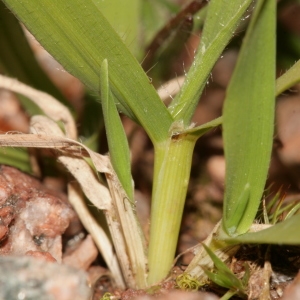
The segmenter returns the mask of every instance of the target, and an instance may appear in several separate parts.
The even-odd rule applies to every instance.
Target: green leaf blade
[[[104,59],[108,59],[110,66],[110,86],[119,110],[131,118],[138,121],[145,129],[153,141],[161,141],[166,137],[173,120],[167,109],[164,105],[139,64],[92,0],[27,0],[23,1],[5,0],[4,2],[26,26],[43,46],[63,65],[65,69],[78,78],[92,91],[97,94],[99,89],[99,76],[101,63]]]
[[[212,120],[206,123],[196,127],[190,129],[184,130],[184,133],[190,135],[190,136],[198,139],[199,138],[203,135],[209,131],[214,129],[222,124],[223,117],[219,117],[217,118]]]
[[[43,71],[35,58],[34,54],[28,43],[24,33],[18,21],[14,16],[0,0],[0,38],[1,42],[0,53],[0,67],[2,72],[23,82],[50,94],[68,107],[71,108],[70,104]],[[23,106],[30,111],[36,111],[27,104],[28,102],[23,101]]]
[[[32,171],[30,163],[30,159],[29,154],[27,149],[23,148],[9,148],[3,149],[2,147],[0,154],[0,164],[4,164],[15,167],[23,171],[28,173],[32,173]]]
[[[292,67],[276,80],[276,93],[277,97],[279,95],[286,90],[290,88],[294,85],[300,82],[300,60],[298,60]]]
[[[202,245],[207,253],[210,257],[214,263],[215,266],[218,271],[220,272],[220,271],[224,273],[231,273],[231,271],[223,261],[219,258],[218,257],[208,246],[203,243],[202,244]]]
[[[183,120],[185,125],[188,125],[193,115],[201,94],[206,84],[207,80],[214,65],[231,38],[240,21],[242,16],[245,12],[250,4],[252,0],[240,0],[228,2],[213,0],[209,3],[207,15],[200,44],[194,61],[188,73],[184,84],[181,91],[171,104],[169,109],[173,117],[177,120]]]
[[[133,187],[131,178],[130,153],[128,143],[121,120],[114,102],[109,88],[108,71],[108,64],[107,60],[104,60],[101,66],[100,81],[102,106],[106,131],[111,162],[114,169],[125,191],[131,202],[133,202],[134,195],[133,194]]]
[[[140,33],[139,31],[140,26],[139,22],[141,13],[142,0],[132,0],[128,1],[118,0],[103,1],[99,0],[93,0],[93,2],[99,9],[102,13],[108,20],[112,26],[119,35],[125,44],[131,51],[135,56],[141,55],[140,39],[138,38]]]
[[[300,237],[299,233],[297,229],[300,228],[300,215],[295,215],[286,220],[276,224],[267,229],[262,230],[257,232],[251,232],[247,233],[231,238],[225,238],[224,241],[231,243],[262,244],[266,244],[289,245],[300,245]]]
[[[275,31],[276,2],[272,1],[260,1],[253,16],[244,41],[238,62],[228,89],[223,112],[223,125],[225,154],[227,167],[226,174],[223,226],[227,232],[229,227],[235,226],[234,231],[238,234],[246,232],[252,223],[257,211],[264,188],[270,160],[273,136],[275,101]],[[245,205],[243,216],[233,215],[238,205],[238,200],[244,189],[250,183],[250,192],[249,199]]]

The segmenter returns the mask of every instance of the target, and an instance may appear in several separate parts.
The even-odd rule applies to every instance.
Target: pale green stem
[[[155,152],[154,182],[151,206],[151,214],[150,235],[148,259],[149,272],[148,281],[149,285],[157,283],[168,275],[174,259],[182,216],[186,195],[190,174],[192,155],[196,139],[182,134],[169,139],[165,142],[155,146]]]
[[[230,290],[226,292],[222,297],[222,298],[219,299],[221,300],[227,300],[231,298],[232,297],[238,293],[235,291]]]

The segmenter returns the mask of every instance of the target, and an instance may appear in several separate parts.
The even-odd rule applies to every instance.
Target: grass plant
[[[68,135],[67,125],[64,132],[50,133],[52,146],[59,147],[62,143],[68,150],[67,157],[75,147],[80,147],[91,159],[94,170],[105,174],[110,192],[105,189],[101,180],[96,180],[94,188],[98,191],[97,184],[103,188],[107,197],[97,194],[98,199],[93,200],[84,180],[75,176],[87,197],[104,211],[126,285],[132,288],[145,288],[158,283],[166,278],[173,264],[190,174],[193,152],[196,141],[209,130],[222,124],[227,168],[223,219],[220,225],[198,253],[186,271],[187,275],[196,278],[206,275],[211,278],[215,276],[212,272],[201,268],[204,256],[211,256],[216,264],[215,251],[220,258],[229,249],[241,243],[263,243],[300,244],[300,239],[297,230],[290,230],[300,226],[300,215],[294,215],[286,220],[267,229],[254,233],[250,232],[261,202],[267,177],[272,148],[276,96],[300,80],[300,66],[299,61],[276,81],[276,0],[257,0],[254,5],[251,0],[222,1],[210,0],[202,10],[192,12],[205,18],[200,43],[181,90],[168,106],[163,103],[137,59],[141,59],[142,55],[138,48],[146,45],[156,28],[150,25],[154,17],[147,1],[135,0],[115,12],[122,15],[123,26],[135,35],[123,39],[116,31],[121,25],[111,16],[120,1],[112,0],[105,4],[94,0],[2,0],[6,7],[20,20],[50,54],[69,72],[81,80],[90,92],[101,102],[109,149],[109,158],[100,156],[76,141],[76,134]],[[147,245],[135,213],[134,189],[130,166],[130,151],[119,113],[126,115],[144,129],[153,143],[155,158],[152,196],[149,245]],[[197,127],[191,121],[200,98],[214,65],[238,30],[250,18],[235,69],[226,93],[223,116]],[[218,268],[221,272],[223,281],[229,277],[230,283],[226,283],[232,294],[245,292],[245,284],[237,280],[220,262]],[[149,26],[145,31],[145,41],[138,42],[139,26],[136,20],[144,18]],[[0,146],[16,146],[16,136],[10,141],[2,136]],[[65,121],[63,116],[56,120],[49,112],[49,107],[41,107],[45,114],[55,121]],[[30,147],[39,147],[43,143],[33,138]],[[0,87],[11,88],[4,81],[0,77]],[[32,95],[17,89],[15,91],[32,99]],[[20,139],[18,146],[29,146]],[[42,147],[49,147],[50,141],[46,140]],[[24,63],[15,58],[22,70]],[[27,83],[34,85],[34,80],[30,79]],[[169,1],[152,1],[162,4]],[[15,76],[25,81],[21,74]],[[125,286],[121,278],[118,284]],[[63,162],[68,167],[72,163]],[[83,161],[82,156],[75,159]]]

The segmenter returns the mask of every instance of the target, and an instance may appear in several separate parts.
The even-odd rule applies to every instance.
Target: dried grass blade
[[[109,269],[118,287],[124,289],[125,287],[124,281],[120,270],[117,258],[114,253],[114,250],[112,245],[106,234],[87,208],[83,198],[83,196],[76,183],[72,183],[68,185],[68,198],[73,207],[76,211],[80,218],[84,226],[87,230],[92,236]]]
[[[77,140],[77,132],[75,123],[73,118],[71,114],[67,108],[57,100],[53,97],[46,93],[39,91],[24,84],[14,79],[1,75],[0,76],[0,87],[22,95],[28,98],[32,101],[43,110],[45,114],[55,121],[62,121],[64,124],[67,137]]]

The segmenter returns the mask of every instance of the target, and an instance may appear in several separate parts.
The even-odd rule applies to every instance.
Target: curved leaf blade
[[[230,243],[263,244],[296,245],[300,245],[300,238],[299,231],[296,229],[300,228],[300,215],[296,215],[271,227],[257,232],[251,232],[240,235],[236,237],[230,238],[224,238],[225,241]]]
[[[201,94],[205,86],[210,73],[215,63],[228,43],[241,20],[242,15],[244,14],[252,0],[221,1],[213,0],[209,2],[207,15],[200,44],[194,61],[188,73],[181,91],[177,96],[169,107],[169,109],[173,117],[177,120],[183,120],[185,125],[188,125],[193,115]]]
[[[144,71],[106,19],[92,0],[28,0],[22,1],[4,0],[4,2],[26,26],[43,46],[63,65],[65,69],[78,78],[90,89],[97,94],[99,89],[99,81],[100,67],[103,60],[107,59],[110,65],[110,86],[115,98],[116,103],[119,109],[131,118],[137,120],[145,129],[153,141],[160,141],[168,136],[168,132],[173,120],[167,109],[161,101]]]

